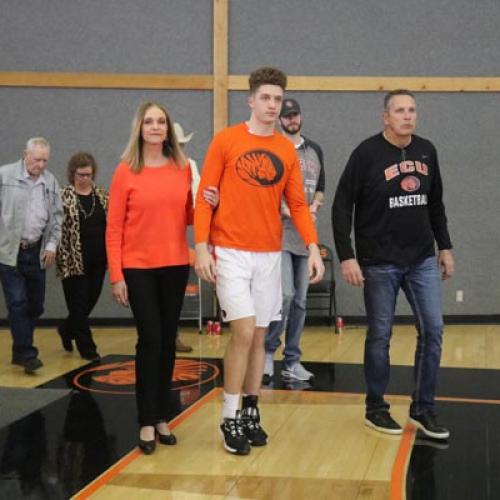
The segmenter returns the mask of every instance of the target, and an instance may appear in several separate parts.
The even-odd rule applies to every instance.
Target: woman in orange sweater
[[[106,240],[109,271],[114,299],[121,305],[131,307],[136,323],[138,338],[136,349],[136,395],[140,428],[139,447],[147,455],[154,451],[158,434],[160,443],[170,445],[176,444],[176,437],[170,433],[167,422],[168,399],[175,360],[175,343],[177,327],[188,277],[189,261],[186,228],[193,220],[193,203],[191,191],[191,175],[188,162],[179,146],[174,130],[173,123],[164,107],[154,102],[145,102],[138,107],[132,125],[131,136],[111,182]]]

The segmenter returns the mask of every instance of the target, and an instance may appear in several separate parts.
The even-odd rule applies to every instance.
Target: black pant
[[[101,293],[106,269],[104,265],[97,266],[87,266],[84,275],[68,277],[62,280],[63,289],[66,303],[69,314],[65,320],[63,326],[64,333],[70,338],[74,338],[77,348],[81,355],[91,355],[96,353],[96,345],[93,340],[89,322],[89,316],[97,302]]]
[[[175,361],[175,341],[178,321],[182,306],[188,277],[189,265],[183,265],[151,269],[125,269],[124,273],[130,305],[136,322],[138,337],[136,348],[136,394],[139,425],[144,426],[154,425],[157,421],[166,420],[168,408],[169,394]]]

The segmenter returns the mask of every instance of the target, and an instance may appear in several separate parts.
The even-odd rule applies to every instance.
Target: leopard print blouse
[[[84,271],[81,242],[80,239],[80,224],[77,200],[77,194],[73,185],[68,185],[61,189],[61,197],[64,210],[64,218],[62,226],[62,235],[60,243],[57,250],[56,259],[56,275],[62,279],[72,276],[83,275]],[[107,213],[108,201],[108,193],[103,189],[99,187],[94,187],[94,192],[103,208]]]

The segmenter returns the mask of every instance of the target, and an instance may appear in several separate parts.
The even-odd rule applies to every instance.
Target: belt
[[[32,242],[25,240],[21,240],[20,243],[20,249],[24,250],[31,249],[39,247],[41,240],[39,240]]]

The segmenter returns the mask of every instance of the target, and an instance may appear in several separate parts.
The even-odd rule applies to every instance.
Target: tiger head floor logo
[[[135,360],[129,361],[115,362],[92,367],[80,372],[74,377],[73,382],[74,386],[82,390],[92,392],[112,394],[135,394]],[[171,390],[182,390],[212,381],[219,375],[220,371],[216,365],[208,362],[191,359],[176,359],[175,364]]]
[[[277,156],[270,152],[265,150],[252,150],[239,157],[236,163],[236,170],[241,179],[252,185],[262,187],[269,187],[278,183],[284,175],[284,167],[282,162]]]

